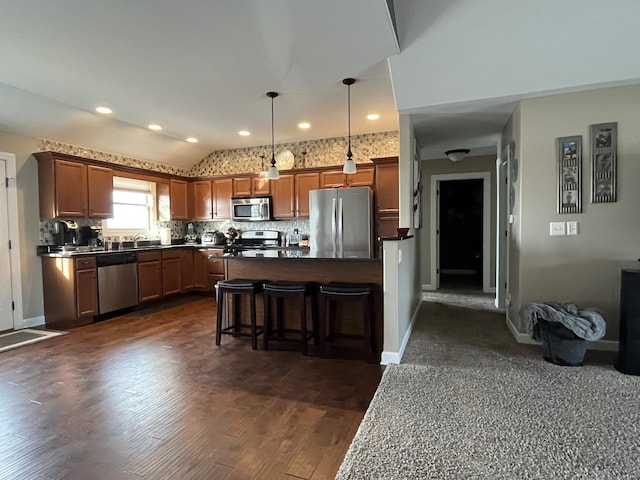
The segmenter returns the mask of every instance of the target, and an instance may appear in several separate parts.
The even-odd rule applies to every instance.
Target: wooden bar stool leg
[[[263,329],[264,327],[263,336],[263,350],[268,350],[268,338],[270,334],[271,329],[270,328],[270,311],[271,297],[268,293],[264,293],[264,300]]]
[[[216,292],[217,300],[216,327],[216,333],[215,344],[219,346],[221,342],[222,328],[222,317],[224,297],[224,291],[222,287],[218,287]]]
[[[305,295],[303,291],[299,297],[300,301],[301,319],[301,330],[302,348],[302,352],[304,356],[308,355],[308,346],[307,329],[306,306]]]
[[[326,345],[327,341],[326,334],[326,327],[327,299],[326,295],[320,294],[319,317],[319,327],[318,332],[320,352],[321,356],[326,356]]]
[[[257,349],[257,335],[256,312],[256,307],[255,294],[252,294],[250,299],[251,309],[251,337],[252,349],[255,350]]]
[[[319,327],[318,306],[318,302],[315,293],[312,293],[310,296],[311,307],[313,335],[314,344],[316,347],[319,345],[320,331]]]
[[[283,309],[284,311],[283,302],[283,298],[277,295],[276,300],[276,320],[277,336],[281,338],[284,336],[283,327],[283,314],[284,316]]]

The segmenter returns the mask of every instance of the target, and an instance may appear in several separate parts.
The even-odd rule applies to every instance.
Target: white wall
[[[640,29],[638,23],[640,4],[637,0],[619,0],[608,2],[597,0],[538,0],[529,2],[508,0],[403,0],[394,2],[402,54],[389,57],[397,108],[400,113],[409,113],[423,107],[514,96],[523,94],[551,92],[627,81],[640,78],[640,64],[637,60],[637,47],[640,43]]]
[[[622,268],[639,268],[640,212],[640,86],[636,85],[545,97],[523,101],[520,110],[520,220],[518,272],[519,293],[510,312],[513,316],[525,302],[557,300],[574,302],[583,307],[595,307],[601,310],[608,323],[607,339],[617,339],[618,331],[620,272]],[[590,204],[590,165],[589,124],[618,121],[618,202],[606,204]],[[556,214],[557,172],[556,137],[582,134],[583,144],[583,214]],[[579,236],[549,236],[549,221],[579,221]],[[522,321],[515,317],[517,329],[526,331]]]
[[[40,258],[36,256],[36,247],[39,243],[39,206],[37,163],[31,153],[37,151],[39,143],[36,139],[0,131],[0,151],[16,154],[16,159],[19,227],[20,249],[21,282],[22,286],[23,316],[27,324],[36,325],[44,321],[44,314],[41,265]]]

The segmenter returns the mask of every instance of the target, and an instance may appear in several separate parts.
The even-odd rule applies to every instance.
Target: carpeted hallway
[[[640,378],[621,374],[613,368],[615,353],[588,351],[583,368],[561,367],[543,361],[541,347],[516,344],[505,325],[504,313],[496,311],[485,297],[432,293],[423,304],[401,364],[387,367],[380,385],[336,478],[340,480],[371,479],[599,479],[640,478]]]

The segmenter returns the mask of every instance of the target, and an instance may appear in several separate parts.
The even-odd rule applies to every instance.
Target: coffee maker
[[[99,247],[104,246],[100,237],[101,232],[101,228],[97,226],[83,226],[79,228],[78,245],[83,246],[88,246],[92,248]]]
[[[54,225],[54,244],[58,246],[73,245],[78,245],[78,226],[75,221],[59,220]]]

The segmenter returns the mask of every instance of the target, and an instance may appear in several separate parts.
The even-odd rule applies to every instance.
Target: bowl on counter
[[[411,228],[396,228],[398,237],[405,237],[407,236],[410,229]]]

